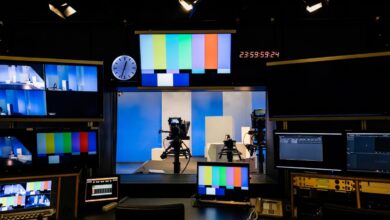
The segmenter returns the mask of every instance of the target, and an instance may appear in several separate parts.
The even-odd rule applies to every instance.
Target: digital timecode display
[[[259,50],[245,50],[239,52],[239,58],[242,59],[273,59],[278,58],[280,57],[280,53],[279,51],[275,51]]]

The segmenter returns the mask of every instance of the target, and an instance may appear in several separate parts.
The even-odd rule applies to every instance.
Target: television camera
[[[182,140],[187,140],[191,139],[187,135],[189,129],[190,123],[189,121],[185,121],[178,117],[170,117],[168,120],[170,131],[159,130],[160,133],[170,133],[166,139],[171,141],[169,145],[160,156],[161,159],[166,159],[168,155],[174,155],[174,173],[176,174],[180,173],[180,161],[179,159],[181,155],[187,158],[192,157],[189,149]]]
[[[266,147],[266,125],[265,114],[265,110],[261,109],[255,109],[251,114],[251,125],[252,127],[248,133],[251,137],[251,143],[246,145],[247,150],[249,151],[251,156],[255,153],[254,152],[258,151],[259,161],[259,169],[262,173],[263,168],[262,165],[264,161],[264,156],[263,151]]]

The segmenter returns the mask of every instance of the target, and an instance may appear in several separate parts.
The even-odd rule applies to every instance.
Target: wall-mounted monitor
[[[307,132],[281,132],[275,131],[274,136],[275,166],[279,168],[310,170],[335,171],[343,171],[345,168],[345,144],[344,135],[341,133],[335,133],[327,132],[323,133]]]
[[[36,180],[23,180],[11,182],[2,182],[0,185],[0,217],[4,217],[4,219],[8,219],[6,215],[11,215],[14,213],[21,213],[30,211],[47,210],[54,210],[50,213],[49,211],[47,214],[48,216],[55,213],[54,209],[56,208],[57,198],[57,194],[55,193],[57,190],[57,181],[50,179],[38,179]]]
[[[84,61],[66,60],[42,58],[21,58],[15,57],[9,61],[10,57],[2,58],[0,57],[0,118],[69,118],[79,118],[95,119],[103,117],[103,103],[102,92],[103,67],[101,63],[97,61]]]
[[[347,171],[367,173],[390,174],[390,132],[347,132],[346,136],[347,140]]]
[[[56,129],[38,130],[36,132],[36,144],[37,160],[35,164],[38,166],[46,165],[56,167],[70,168],[75,167],[97,167],[99,162],[98,147],[98,130],[82,129]]]
[[[35,142],[34,144],[35,136],[34,132],[29,130],[23,129],[0,129],[0,165],[2,168],[0,172],[17,172],[29,169],[32,169],[33,163],[34,150]]]
[[[218,80],[225,81],[229,78],[232,71],[231,62],[232,35],[230,32],[206,31],[198,31],[196,32],[192,31],[184,32],[179,30],[176,34],[174,31],[166,32],[154,32],[148,33],[142,32],[139,36],[139,40],[141,67],[141,85],[147,87],[176,87],[201,86],[219,84]]]

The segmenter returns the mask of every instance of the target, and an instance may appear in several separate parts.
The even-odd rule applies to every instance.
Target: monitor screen
[[[244,201],[249,199],[249,163],[232,163],[210,162],[197,162],[197,190],[199,198],[205,198],[227,200]]]
[[[216,75],[225,75],[231,73],[231,34],[229,33],[171,33],[159,34],[140,34],[139,38],[140,42],[141,76],[141,85],[147,87],[169,87],[196,86],[196,82],[197,78],[202,77],[203,86],[206,82],[204,80],[208,78],[212,79]]]
[[[85,197],[85,203],[96,202],[111,201],[119,199],[118,198],[118,183],[119,185],[118,177],[103,177],[101,178],[87,178],[86,180]]]
[[[0,213],[5,212],[18,212],[36,209],[43,209],[48,208],[55,207],[56,201],[56,195],[51,192],[55,190],[56,185],[55,181],[49,180],[27,180],[23,181],[14,182],[6,183],[0,183]]]
[[[303,169],[312,170],[337,171],[342,171],[344,167],[345,143],[342,133],[325,133],[303,132],[275,132],[274,136],[275,164],[277,168]]]
[[[358,133],[350,132],[346,134],[347,142],[347,171],[362,172],[383,173],[390,174],[390,133]]]
[[[2,168],[0,172],[11,172],[20,170],[21,171],[25,169],[32,168],[33,163],[34,145],[34,132],[24,129],[0,129],[0,165]]]
[[[60,131],[37,131],[36,135],[37,157],[37,164],[42,165],[46,164],[49,165],[72,165],[77,167],[81,166],[94,167],[98,166],[98,157],[97,148],[98,144],[97,140],[98,136],[96,130],[78,130]]]

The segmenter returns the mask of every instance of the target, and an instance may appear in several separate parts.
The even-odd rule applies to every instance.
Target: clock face
[[[120,80],[128,80],[132,78],[135,74],[137,69],[137,65],[134,59],[131,57],[127,55],[122,55],[120,56],[119,56],[113,61],[112,66],[112,72],[115,77]]]

